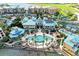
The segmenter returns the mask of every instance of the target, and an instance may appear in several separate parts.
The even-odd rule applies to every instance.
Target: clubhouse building
[[[44,18],[42,19],[39,17],[37,20],[36,17],[32,17],[28,18],[30,17],[26,17],[22,20],[21,21],[21,22],[24,28],[27,29],[31,29],[40,28],[47,29],[56,28],[54,27],[58,24],[52,19],[47,19],[49,18],[45,19]]]

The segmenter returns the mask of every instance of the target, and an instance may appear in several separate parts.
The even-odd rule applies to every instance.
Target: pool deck
[[[53,41],[49,40],[45,41],[42,43],[38,43],[40,42],[36,43],[33,41],[28,41],[28,46],[29,44],[30,48],[46,48],[50,47],[53,43]],[[55,41],[55,38],[51,35],[44,33],[43,33],[39,30],[36,34],[37,35],[41,35],[45,34],[45,35],[50,37],[54,39]],[[22,41],[25,41],[27,39],[24,39],[35,35],[35,34],[29,34],[31,35],[27,35],[25,38],[22,38]]]

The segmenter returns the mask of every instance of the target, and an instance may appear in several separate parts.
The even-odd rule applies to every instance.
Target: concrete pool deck
[[[55,41],[55,38],[52,35],[44,33],[41,32],[41,29],[39,29],[37,33],[34,34],[26,35],[27,36],[22,38],[21,40],[23,41],[27,40],[27,43],[29,45],[30,48],[47,48],[50,47],[52,44],[53,43],[53,40]],[[38,36],[42,36],[44,35],[48,37],[51,37],[47,40],[45,38],[43,38],[44,40],[43,42],[40,42],[40,43],[38,41],[36,42],[34,40],[29,40],[29,37],[34,37],[36,35],[38,37]],[[52,40],[52,39],[54,39]],[[31,39],[32,39],[32,38]],[[40,38],[39,38],[40,39]],[[51,38],[51,39],[50,39]]]

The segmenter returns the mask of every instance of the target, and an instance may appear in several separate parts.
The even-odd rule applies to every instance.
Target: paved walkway
[[[11,46],[18,42],[19,42],[21,41],[16,41],[12,43],[5,43],[6,45]]]

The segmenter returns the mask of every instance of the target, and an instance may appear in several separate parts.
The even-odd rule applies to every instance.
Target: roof
[[[43,23],[43,21],[40,17],[35,21],[38,23]]]
[[[64,29],[60,29],[59,32],[61,32],[67,36],[73,35],[72,34],[72,33],[68,31],[67,31]]]
[[[69,24],[65,26],[67,27],[66,28],[70,29],[74,31],[78,30],[79,29],[78,26],[70,24]]]
[[[27,22],[28,18],[29,17],[24,17],[24,19],[20,21],[23,22],[21,23]]]
[[[33,17],[32,19],[28,19],[28,17],[26,17],[21,21],[22,23],[22,25],[35,25],[36,24],[35,19],[37,19]]]
[[[77,35],[68,31],[67,31],[64,29],[60,29],[59,32],[61,32],[65,34],[66,36],[67,34],[67,37],[64,41],[65,43],[72,47],[73,50],[74,48],[74,51],[77,51],[77,46],[73,46],[76,44],[74,43],[79,44],[79,35]]]
[[[16,18],[17,17],[13,17],[10,19],[5,20],[6,25],[9,26],[11,25]]]
[[[74,49],[74,51],[77,51],[77,46],[73,46],[76,44],[74,43],[79,44],[79,36],[75,34],[65,30],[66,29],[60,29],[59,31],[65,34],[67,37],[67,38],[63,41]]]
[[[44,20],[43,23],[44,26],[55,26],[56,24],[57,23],[52,20]]]
[[[13,27],[11,30],[10,35],[9,33],[10,38],[13,38],[17,37],[25,32],[25,29],[24,29],[17,27]]]
[[[77,46],[73,46],[75,45],[75,43],[79,44],[79,36],[73,35],[69,36],[64,40],[66,41],[63,41],[74,49],[74,51],[77,51]]]
[[[33,20],[29,20],[22,25],[35,25],[36,24]]]
[[[11,25],[13,21],[8,19],[8,20],[5,21],[6,25],[9,26]]]
[[[36,21],[36,17],[33,17],[32,15],[32,20],[35,21]]]
[[[43,17],[43,20],[47,20],[48,18],[47,17]]]

